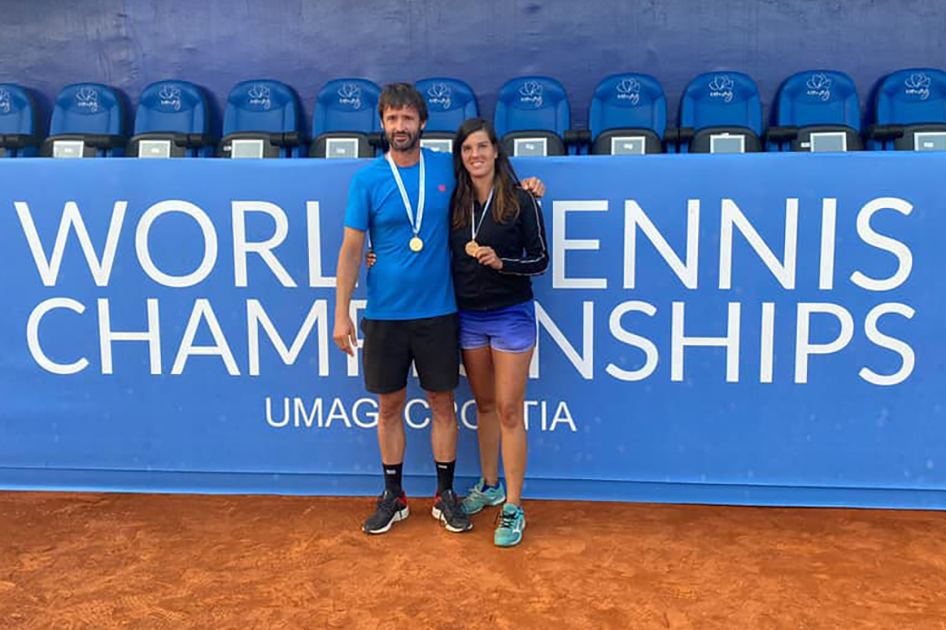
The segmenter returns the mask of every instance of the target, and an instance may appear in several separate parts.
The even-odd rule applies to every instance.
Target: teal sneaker
[[[521,507],[506,503],[498,516],[499,524],[494,534],[494,545],[501,547],[509,547],[517,545],[521,542],[526,524],[524,513]]]
[[[499,505],[503,503],[506,497],[503,485],[501,480],[496,487],[483,490],[486,482],[481,478],[469,491],[469,494],[463,499],[461,504],[465,513],[468,515],[476,514],[486,507]]]

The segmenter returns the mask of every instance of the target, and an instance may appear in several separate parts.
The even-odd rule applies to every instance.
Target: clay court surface
[[[516,549],[497,549],[492,546],[493,510],[474,516],[475,530],[461,535],[444,532],[429,515],[430,499],[411,498],[412,516],[385,535],[370,537],[358,531],[370,499],[0,492],[0,629],[228,629],[370,629],[710,629],[823,628],[946,629],[946,516],[938,512],[714,507],[531,501],[526,504],[529,522],[524,543]]]

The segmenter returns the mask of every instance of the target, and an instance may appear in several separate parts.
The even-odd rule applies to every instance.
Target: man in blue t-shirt
[[[401,481],[406,438],[402,421],[409,367],[414,364],[432,412],[432,444],[439,486],[431,514],[451,532],[465,532],[473,527],[453,489],[458,427],[455,413],[453,392],[459,381],[458,321],[450,265],[450,203],[455,183],[452,155],[420,149],[419,141],[428,117],[425,99],[408,83],[396,83],[386,86],[379,97],[378,110],[389,151],[353,175],[344,222],[344,237],[338,261],[334,341],[350,356],[356,343],[355,328],[349,310],[367,233],[378,259],[367,275],[368,304],[361,328],[364,335],[363,361],[366,389],[379,397],[378,436],[386,485],[373,514],[363,523],[363,531],[374,534],[387,532],[394,523],[407,517],[409,512]],[[522,183],[541,194],[542,184],[533,178]]]
[[[352,355],[356,337],[349,307],[367,234],[379,261],[367,272],[368,302],[361,328],[364,334],[363,361],[366,389],[379,397],[378,436],[386,485],[374,512],[363,524],[365,533],[385,533],[394,523],[407,517],[409,512],[401,480],[406,437],[402,421],[408,372],[413,361],[432,410],[432,447],[438,475],[438,490],[432,513],[449,531],[464,532],[472,527],[452,487],[458,427],[455,414],[453,392],[459,381],[456,308],[450,268],[449,232],[450,200],[454,186],[452,155],[422,150],[418,143],[427,119],[426,101],[410,84],[396,83],[384,87],[377,106],[390,151],[355,174],[351,183],[344,224],[344,237],[338,261],[334,340],[342,350]]]

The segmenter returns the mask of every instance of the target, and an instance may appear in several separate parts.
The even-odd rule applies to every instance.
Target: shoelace
[[[496,519],[500,524],[500,527],[510,529],[512,528],[518,516],[518,511],[510,513],[508,513],[504,510],[500,510],[497,514]]]

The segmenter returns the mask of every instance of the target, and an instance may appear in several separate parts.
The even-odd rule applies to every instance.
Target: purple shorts
[[[497,351],[516,353],[528,351],[535,345],[537,334],[534,301],[530,300],[510,307],[482,311],[459,309],[459,323],[460,345],[462,349],[467,350],[490,346]]]

